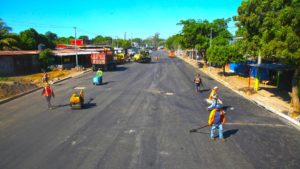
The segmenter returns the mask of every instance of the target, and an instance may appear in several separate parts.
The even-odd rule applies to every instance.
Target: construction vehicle
[[[171,58],[175,58],[175,51],[174,50],[170,50],[168,53],[168,56]]]
[[[115,54],[114,58],[117,64],[121,64],[125,62],[126,59],[124,50],[121,48],[115,48]]]
[[[85,87],[77,87],[73,89],[75,90],[72,94],[70,98],[70,107],[73,109],[82,109],[84,105],[84,94],[83,89],[84,91]]]
[[[134,61],[141,63],[147,63],[151,62],[151,55],[150,57],[149,52],[143,51],[142,50],[139,54],[135,54],[133,58]]]
[[[114,52],[113,48],[109,47],[103,47],[103,49],[98,50],[98,52],[91,54],[91,56],[92,70],[95,71],[99,69],[99,68],[103,70],[110,70],[116,67],[116,62],[114,56]]]

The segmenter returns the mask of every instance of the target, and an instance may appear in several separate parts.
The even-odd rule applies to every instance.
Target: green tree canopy
[[[17,36],[13,34],[10,33],[10,32],[12,29],[6,25],[2,20],[0,17],[0,50],[10,50],[18,48],[16,47],[17,43]]]
[[[271,59],[274,57],[279,59],[283,63],[288,63],[295,66],[295,72],[293,76],[292,89],[294,112],[300,113],[300,107],[298,93],[298,84],[300,73],[300,0],[251,0],[249,1],[243,1],[238,9],[238,16],[233,17],[239,29],[237,33],[243,37],[241,43],[244,43],[245,48],[245,52],[257,55],[260,52],[265,59]]]

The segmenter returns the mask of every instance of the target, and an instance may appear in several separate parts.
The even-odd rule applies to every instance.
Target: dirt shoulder
[[[0,100],[12,97],[21,93],[35,89],[36,89],[44,85],[43,81],[42,83],[42,78],[44,73],[35,73],[37,74],[33,74],[24,76],[19,76],[3,78],[0,78]],[[81,69],[81,71],[74,69],[70,69],[72,70],[55,70],[47,72],[49,75],[49,81],[53,83],[53,82],[72,76],[81,72],[83,71]]]

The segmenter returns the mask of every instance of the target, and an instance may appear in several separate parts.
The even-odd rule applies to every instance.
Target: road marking
[[[175,94],[171,92],[166,92],[165,95],[172,96]]]
[[[159,154],[165,156],[167,156],[171,153],[164,151],[160,151]]]
[[[239,123],[225,123],[225,125],[240,125],[251,126],[255,126],[270,127],[289,127],[287,125],[279,124],[267,124],[261,123],[263,124],[255,123],[245,123],[241,122]]]
[[[131,129],[126,131],[123,133],[130,134],[137,132],[135,131],[137,130]]]

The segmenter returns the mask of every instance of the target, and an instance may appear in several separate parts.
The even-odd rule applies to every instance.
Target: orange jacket
[[[45,86],[42,92],[42,95],[47,96],[53,96],[54,98],[54,94],[53,91],[49,85]]]
[[[210,113],[208,121],[208,125],[212,125],[214,121],[216,111],[218,110],[217,109],[213,109]],[[225,112],[224,111],[220,109],[220,110],[217,111],[220,111],[221,117],[221,122],[222,124],[225,123]]]

